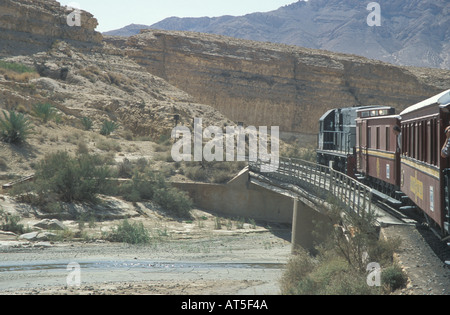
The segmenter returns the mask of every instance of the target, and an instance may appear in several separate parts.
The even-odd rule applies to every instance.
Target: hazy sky
[[[211,17],[225,15],[242,15],[255,12],[263,12],[275,10],[282,6],[296,2],[296,0],[157,0],[57,0],[63,5],[68,5],[74,3],[73,7],[78,7],[93,14],[98,19],[99,25],[96,30],[102,32],[120,28],[133,23],[151,25],[165,18],[173,16],[182,17],[200,17],[207,16]]]

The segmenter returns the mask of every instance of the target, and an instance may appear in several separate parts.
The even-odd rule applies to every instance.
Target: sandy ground
[[[279,280],[290,254],[290,245],[286,238],[290,235],[288,230],[273,230],[236,234],[211,235],[205,238],[160,241],[146,246],[138,246],[98,242],[94,243],[56,243],[48,245],[43,243],[28,247],[11,243],[0,248],[0,294],[152,294],[177,295],[206,294],[211,295],[244,295],[263,294],[274,295],[279,294]],[[81,267],[73,269],[67,268],[69,263],[76,263]],[[77,287],[76,276],[79,269],[80,283]]]

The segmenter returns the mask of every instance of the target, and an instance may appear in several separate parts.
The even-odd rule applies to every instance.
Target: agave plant
[[[18,144],[25,142],[26,138],[30,134],[32,127],[29,120],[21,113],[16,114],[14,111],[9,111],[9,116],[7,112],[3,111],[4,118],[0,118],[0,140],[4,142]]]

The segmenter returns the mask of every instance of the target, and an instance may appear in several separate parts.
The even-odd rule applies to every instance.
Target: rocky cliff
[[[94,30],[98,24],[96,19],[90,13],[80,10],[77,13],[79,17],[79,26],[67,22],[67,17],[76,10],[66,7],[62,7],[59,2],[52,0],[23,0],[19,1],[9,0],[0,0],[0,55],[17,55],[42,51],[49,49],[56,40],[63,40],[84,45],[93,44],[100,44],[102,41],[102,35]]]
[[[153,74],[163,78],[196,98],[197,102],[212,105],[234,121],[241,121],[248,125],[263,126],[279,126],[284,132],[317,133],[317,120],[327,110],[331,108],[361,105],[378,104],[394,106],[400,111],[406,107],[448,88],[450,84],[450,71],[398,67],[385,63],[356,56],[290,46],[236,39],[218,35],[211,35],[188,32],[145,30],[141,34],[127,38],[119,37],[105,37],[106,40],[123,49],[127,55],[135,60]]]
[[[450,2],[446,0],[378,0],[380,17],[380,25],[372,27],[368,25],[367,20],[371,12],[367,8],[371,1],[349,0],[310,0],[296,2],[273,11],[261,13],[253,13],[242,16],[232,16],[192,18],[168,18],[150,27],[154,29],[203,32],[253,40],[274,42],[359,55],[400,65],[441,68],[450,69]],[[132,33],[138,27],[128,27],[123,30]]]

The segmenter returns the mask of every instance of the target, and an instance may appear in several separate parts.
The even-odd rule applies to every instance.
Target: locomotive
[[[402,210],[415,208],[424,213],[431,226],[436,228],[442,236],[450,234],[450,158],[441,157],[441,150],[446,140],[445,130],[450,124],[450,89],[409,107],[397,115],[394,108],[386,106],[368,106],[334,109],[327,112],[320,118],[317,155],[318,164],[328,165],[332,162],[332,167],[369,185],[391,200],[393,205]]]
[[[374,106],[365,106],[361,107],[339,108],[327,111],[319,120],[319,129],[318,140],[317,159],[318,163],[324,165],[333,165],[333,168],[341,172],[346,173],[351,176],[354,174],[354,163],[356,140],[356,127],[355,122],[358,110],[374,108]]]

